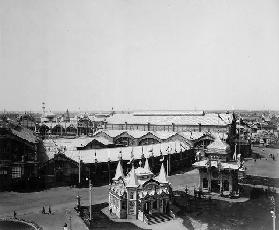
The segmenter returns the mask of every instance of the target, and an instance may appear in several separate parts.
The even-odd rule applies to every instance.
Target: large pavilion
[[[138,219],[147,223],[149,222],[151,216],[156,215],[167,220],[171,219],[171,212],[169,207],[171,186],[167,179],[164,164],[161,165],[160,173],[156,177],[151,171],[149,166],[148,157],[145,161],[145,166],[141,168],[141,164],[137,169],[133,165],[131,170],[125,177],[122,166],[119,160],[115,175],[109,191],[109,210],[119,218]]]

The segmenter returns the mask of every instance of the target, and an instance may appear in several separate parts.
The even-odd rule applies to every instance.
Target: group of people
[[[48,207],[48,213],[46,211],[44,205],[42,209],[42,214],[48,214],[52,214],[51,206]]]
[[[201,188],[198,189],[194,188],[194,198],[199,198],[200,200],[203,196],[204,198],[204,196],[203,192]]]
[[[275,158],[274,154],[270,153],[269,156],[271,158],[274,160],[275,160]]]
[[[197,190],[196,187],[194,187],[194,198],[200,198],[204,197],[204,195],[202,189],[199,187]],[[188,195],[189,194],[189,190],[187,186],[185,188],[185,194]]]

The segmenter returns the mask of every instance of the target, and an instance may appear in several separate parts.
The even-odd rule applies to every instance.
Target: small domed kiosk
[[[230,160],[230,149],[229,145],[221,141],[218,137],[214,142],[209,145],[206,150],[207,157],[201,160],[194,163],[193,166],[199,170],[200,180],[200,189],[204,192],[210,192],[218,193],[222,195],[227,195],[231,197],[239,196],[238,191],[238,173],[241,166],[240,162]]]

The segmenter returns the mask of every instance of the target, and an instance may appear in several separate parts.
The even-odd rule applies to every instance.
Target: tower
[[[45,114],[45,102],[42,102],[42,106],[43,114]]]

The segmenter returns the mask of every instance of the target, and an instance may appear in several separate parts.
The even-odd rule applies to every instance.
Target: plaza
[[[160,227],[160,229],[168,229],[173,222],[182,229],[214,229],[218,228],[235,229],[266,229],[266,225],[271,227],[272,220],[269,212],[270,202],[268,198],[262,197],[253,200],[247,199],[243,201],[231,200],[212,199],[211,204],[204,200],[190,200],[191,206],[189,211],[189,201],[183,196],[177,196],[175,199],[179,205],[178,214],[175,222],[170,221],[168,226],[168,222],[146,226],[146,228],[152,228]],[[76,204],[76,197],[78,193],[81,198],[81,206],[87,206],[89,201],[88,192],[88,188],[59,187],[37,192],[28,193],[8,192],[1,192],[0,199],[0,217],[12,216],[15,209],[17,211],[19,218],[21,218],[33,221],[47,230],[56,229],[57,226],[62,226],[66,222],[70,225],[68,210],[73,211]],[[194,169],[174,175],[168,177],[169,182],[171,183],[174,191],[184,194],[186,184],[188,187],[189,193],[193,194],[194,188],[199,186],[200,178],[198,170]],[[251,172],[251,176],[256,175],[273,176],[274,172],[277,168],[278,161],[273,161],[272,159],[264,160],[266,159],[259,160],[255,163],[253,159],[248,159],[245,163],[247,169],[247,173]],[[93,208],[95,204],[106,203],[108,208],[108,203],[109,185],[93,187]],[[41,214],[41,210],[44,205],[51,205],[54,213],[53,215],[45,215]],[[72,226],[79,226],[83,224],[78,217],[73,215],[72,222]],[[271,151],[276,152],[279,150],[265,149],[265,152]],[[110,218],[120,224],[120,222],[112,216]],[[277,202],[279,198],[275,195]],[[268,168],[268,170],[262,170]]]

